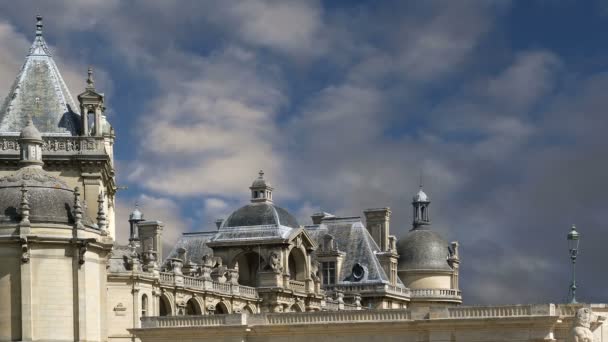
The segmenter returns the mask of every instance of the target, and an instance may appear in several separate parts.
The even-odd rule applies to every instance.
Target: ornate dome
[[[264,173],[262,169],[261,171],[260,169],[258,178],[256,178],[253,182],[251,186],[251,188],[272,188],[272,185],[268,181],[264,179]]]
[[[19,211],[22,196],[21,189],[22,185],[25,185],[27,192],[27,199],[29,203],[30,210],[29,221],[34,222],[74,224],[73,210],[74,200],[74,191],[67,186],[63,181],[45,172],[42,168],[34,166],[27,166],[18,170],[15,174],[0,178],[0,222],[19,222],[21,218]],[[83,215],[82,222],[86,225],[93,225],[93,221],[86,215],[86,210],[83,210]]]
[[[423,190],[421,186],[419,190],[417,193],[413,198],[413,201],[416,202],[430,202],[429,198],[425,192]]]
[[[258,202],[249,204],[238,209],[228,216],[221,227],[230,227],[253,226],[266,225],[280,225],[295,228],[299,227],[297,220],[286,210],[275,205],[271,202]]]
[[[448,264],[447,260],[449,252],[448,249],[449,244],[441,235],[436,232],[426,229],[416,229],[411,231],[398,241],[397,246],[397,252],[399,256],[398,266],[400,271],[421,270],[440,270],[451,271],[452,269]]]
[[[143,214],[139,209],[137,205],[136,206],[134,210],[133,210],[129,216],[129,220],[132,221],[140,221],[144,220]]]

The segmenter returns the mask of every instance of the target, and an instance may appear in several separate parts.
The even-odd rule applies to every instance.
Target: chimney
[[[158,257],[158,258],[162,258],[162,232],[164,225],[161,221],[143,221],[142,222],[138,222],[137,226],[139,239],[141,242],[141,246],[143,251],[147,251],[151,247]]]
[[[390,208],[386,207],[387,208],[376,208],[363,210],[366,218],[366,227],[368,231],[380,248],[380,251],[384,252],[389,250],[389,229],[391,212]]]
[[[324,218],[332,217],[336,217],[335,216],[329,213],[325,212],[317,212],[319,213],[314,213],[311,217],[314,225],[320,225]]]

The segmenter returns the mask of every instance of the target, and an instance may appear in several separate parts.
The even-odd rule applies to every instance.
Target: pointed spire
[[[107,227],[107,223],[104,205],[104,196],[103,192],[100,192],[98,198],[98,205],[97,224],[98,226],[102,235],[108,235]]]
[[[30,226],[30,222],[29,217],[30,211],[29,213],[30,208],[27,194],[28,190],[25,184],[26,183],[22,183],[20,191],[22,192],[20,207],[20,211],[21,217],[20,226]]]
[[[79,228],[83,228],[82,219],[83,210],[80,201],[80,193],[79,188],[77,185],[74,189],[74,222],[77,229]]]
[[[43,37],[43,31],[42,16],[38,15],[36,17],[36,25],[35,38],[33,43],[30,49],[29,54],[31,56],[51,56],[50,51]]]
[[[90,66],[89,65],[88,72],[88,77],[86,81],[87,84],[86,89],[89,90],[93,90],[95,89],[94,85],[93,72],[93,68]]]

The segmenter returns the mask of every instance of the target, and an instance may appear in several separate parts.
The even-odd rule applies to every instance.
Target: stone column
[[[101,173],[97,172],[87,172],[83,171],[82,173],[84,192],[84,201],[86,204],[86,210],[89,217],[94,218],[97,216],[97,209],[98,205],[97,201],[98,197],[102,184]]]
[[[22,259],[20,272],[21,284],[21,324],[22,334],[21,341],[32,341],[34,338],[33,334],[32,299],[32,275],[31,264],[29,261],[29,245],[27,244],[27,240],[22,239],[22,251],[23,255]]]

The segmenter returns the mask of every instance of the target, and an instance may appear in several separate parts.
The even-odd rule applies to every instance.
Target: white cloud
[[[238,35],[247,42],[257,45],[272,48],[295,55],[303,55],[314,56],[323,53],[325,49],[324,42],[325,38],[322,33],[322,10],[318,1],[285,1],[263,0],[254,0],[252,1],[240,1],[228,2],[227,11],[233,18],[233,23],[237,28]]]

